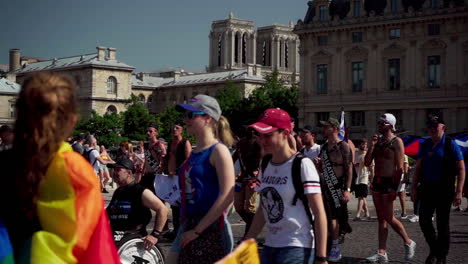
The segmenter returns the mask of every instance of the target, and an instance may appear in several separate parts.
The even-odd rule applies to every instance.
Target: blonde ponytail
[[[234,141],[233,135],[230,126],[229,121],[223,116],[221,116],[219,120],[220,121],[214,122],[214,129],[215,137],[224,144],[229,147],[231,147]]]

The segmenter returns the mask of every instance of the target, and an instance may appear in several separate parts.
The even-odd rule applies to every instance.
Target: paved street
[[[366,263],[365,258],[375,253],[377,246],[377,221],[375,211],[370,197],[367,198],[370,206],[372,219],[369,221],[350,221],[353,232],[347,236],[344,244],[342,247],[342,253],[344,257],[342,263]],[[468,213],[462,212],[453,212],[451,216],[451,246],[448,259],[448,263],[453,264],[459,264],[468,263],[466,259],[468,246]],[[402,220],[410,236],[417,244],[417,249],[415,258],[411,263],[423,263],[429,251],[418,223],[412,223],[407,220]],[[388,240],[388,252],[390,263],[407,263],[404,259],[404,250],[403,243],[396,233],[390,229]],[[229,218],[232,225],[236,242],[243,236],[245,224],[237,214],[232,214]],[[349,209],[351,213],[350,220],[354,217],[357,205],[357,200],[353,198],[349,205]],[[170,247],[170,242],[166,241],[161,241],[160,246],[167,252]],[[110,194],[104,194],[104,198],[107,206],[114,190],[109,188]],[[413,213],[412,203],[407,201],[408,213]],[[395,210],[395,215],[400,215],[399,201]],[[466,200],[464,200],[462,206],[466,208]],[[151,228],[153,223],[148,226]]]

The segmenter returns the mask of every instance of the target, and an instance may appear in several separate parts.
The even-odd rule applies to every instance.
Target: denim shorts
[[[226,249],[226,251],[231,252],[233,249],[234,244],[234,240],[231,227],[230,224],[226,218],[223,230],[223,238],[224,246]],[[177,235],[171,247],[170,251],[179,253],[181,251],[180,244],[180,238],[182,234],[186,231],[183,227],[185,225],[181,225],[178,230]]]
[[[313,264],[315,259],[315,252],[314,248],[292,247],[284,247],[280,248],[265,246],[261,254],[261,263],[264,264]]]

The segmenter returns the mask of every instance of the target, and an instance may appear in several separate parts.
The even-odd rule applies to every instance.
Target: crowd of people
[[[111,155],[95,136],[81,134],[69,144],[65,142],[71,133],[77,120],[76,85],[66,77],[52,73],[40,73],[25,81],[17,103],[18,115],[14,130],[5,125],[0,128],[0,162],[10,176],[0,189],[1,202],[0,227],[5,225],[15,260],[23,259],[25,250],[35,253],[28,257],[43,257],[34,254],[48,252],[51,260],[59,259],[64,263],[80,262],[85,263],[118,263],[116,248],[112,243],[93,248],[96,232],[101,235],[100,241],[112,241],[112,231],[136,232],[144,239],[143,247],[149,250],[163,238],[173,241],[166,263],[214,263],[230,253],[236,244],[227,215],[233,207],[247,225],[242,240],[257,237],[264,229],[265,239],[260,259],[262,263],[324,263],[341,261],[342,257],[341,245],[352,230],[348,217],[348,205],[353,191],[358,200],[355,221],[371,218],[366,198],[371,193],[378,221],[377,252],[366,259],[371,262],[388,262],[387,241],[389,226],[401,237],[405,260],[412,260],[416,253],[416,244],[409,236],[400,220],[394,216],[394,201],[399,197],[402,210],[400,218],[407,219],[405,184],[410,182],[409,163],[402,140],[396,134],[396,118],[387,112],[377,119],[378,135],[353,141],[340,137],[340,122],[334,118],[320,121],[324,141],[322,145],[317,144],[317,130],[308,124],[295,131],[293,118],[281,108],[266,109],[255,122],[245,127],[243,139],[235,137],[215,98],[205,95],[197,95],[189,103],[176,105],[176,110],[182,113],[184,119],[173,123],[171,140],[167,142],[159,138],[158,123],[147,124],[147,142],[138,142],[135,147],[129,142],[121,142],[116,154]],[[465,172],[463,157],[458,146],[445,133],[446,126],[441,117],[431,116],[427,124],[430,138],[422,143],[416,162],[410,190],[415,210],[411,221],[419,223],[430,249],[425,263],[445,263],[449,250],[449,218],[451,205],[459,206],[464,192]],[[178,179],[180,199],[171,205],[173,227],[171,232],[168,223],[168,209],[156,192],[157,175]],[[118,185],[106,210],[100,193],[107,193],[108,183]],[[151,220],[151,209],[156,213],[152,232],[147,232],[147,226]],[[65,229],[53,226],[58,221],[68,221]],[[193,142],[183,136],[184,129],[194,138]],[[432,224],[435,212],[437,233]],[[441,193],[443,197],[432,194]]]

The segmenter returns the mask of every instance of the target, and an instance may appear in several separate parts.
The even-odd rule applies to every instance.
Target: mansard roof
[[[5,78],[0,78],[0,93],[18,94],[20,90],[21,86],[18,84]]]
[[[98,60],[98,56],[97,52],[92,54],[80,55],[76,56],[61,58],[54,58],[54,59],[37,62],[22,65],[23,67],[13,72],[17,74],[32,72],[37,71],[56,70],[60,70],[81,67],[85,66],[90,67],[94,66],[97,67],[102,67],[117,68],[127,70],[133,70],[134,67],[126,64],[117,60],[110,60],[108,59]]]
[[[170,77],[171,81],[162,85],[162,87],[181,86],[195,84],[209,83],[218,82],[223,82],[229,80],[235,81],[240,80],[256,82],[264,82],[264,78],[261,76],[252,75],[248,75],[247,69],[240,69],[242,70],[228,71],[218,72],[198,74],[189,75],[181,76],[175,80]]]

